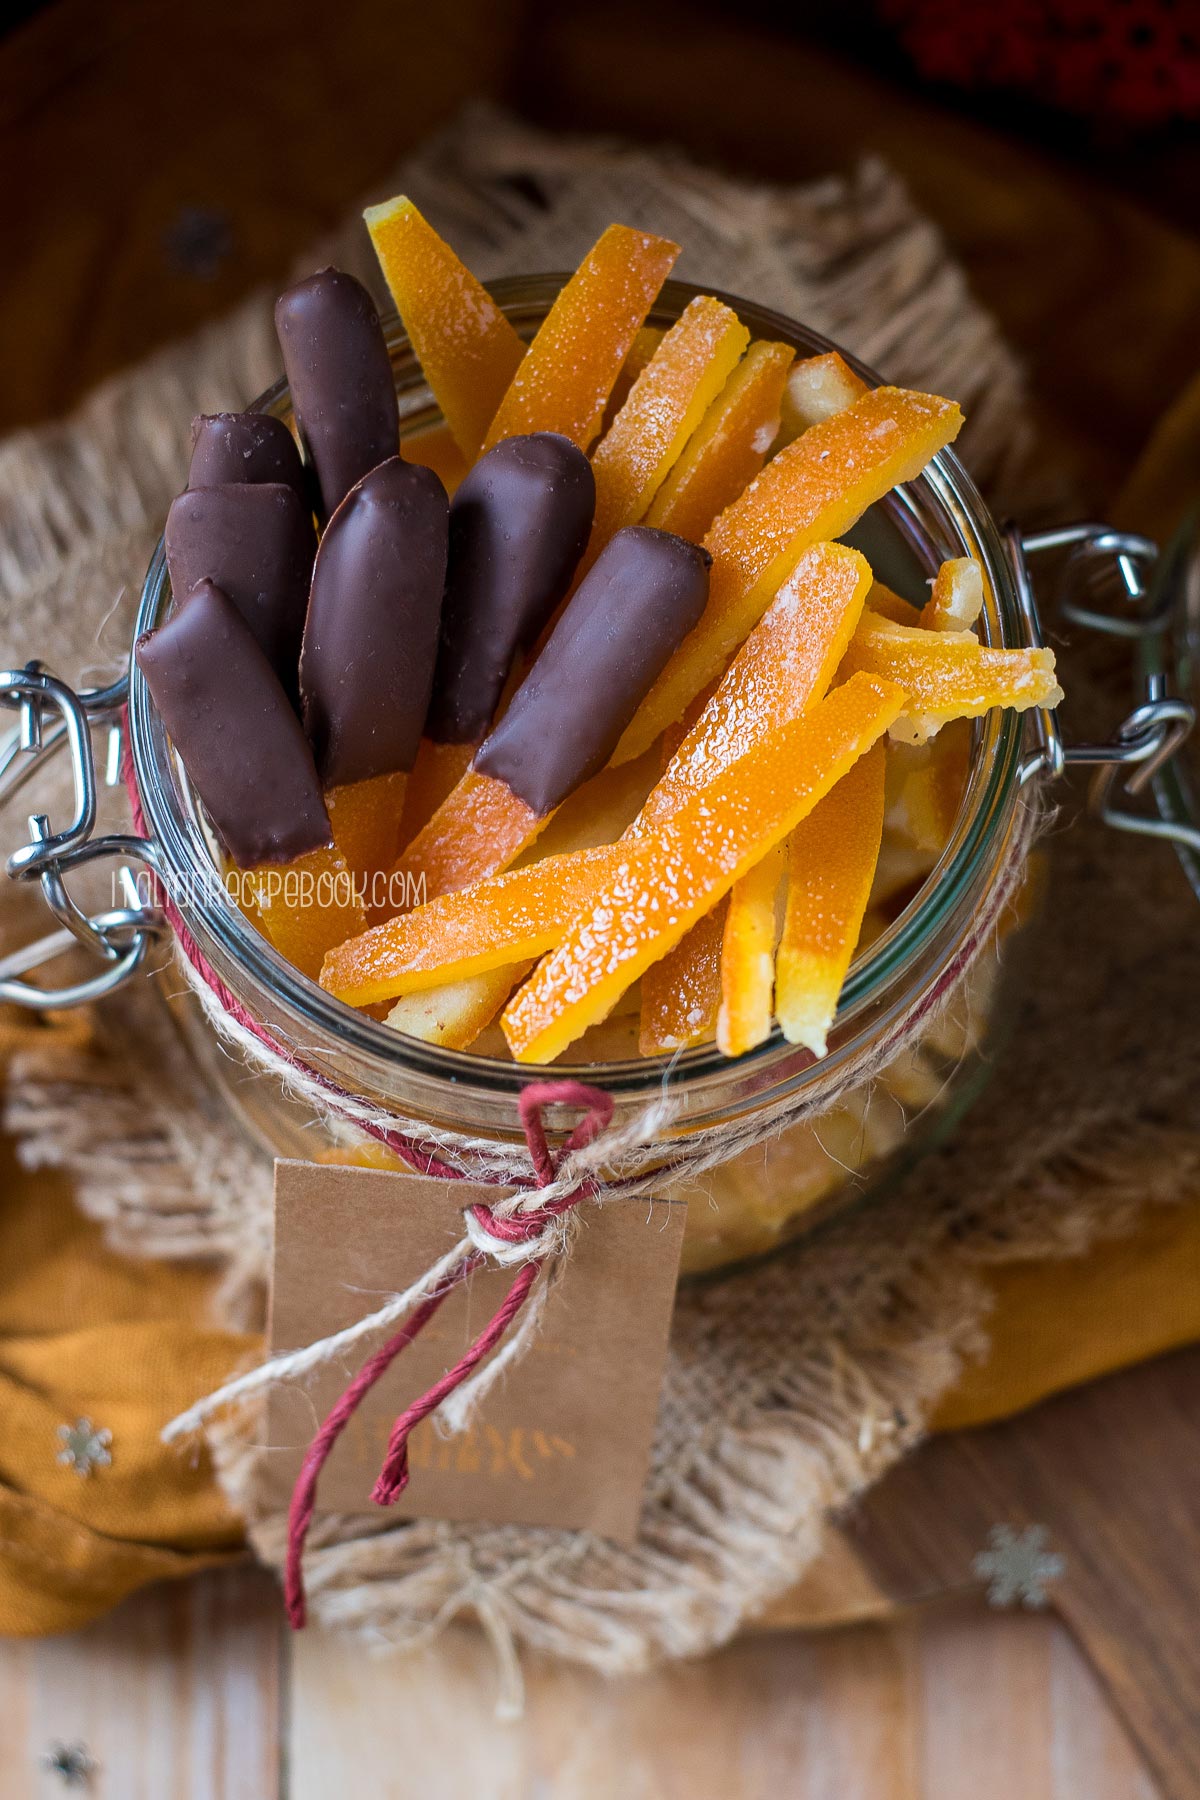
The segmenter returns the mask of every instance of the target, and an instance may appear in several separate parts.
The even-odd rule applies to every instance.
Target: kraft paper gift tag
[[[533,1342],[485,1397],[470,1428],[456,1436],[440,1436],[434,1419],[423,1421],[410,1442],[410,1484],[390,1512],[399,1516],[589,1529],[620,1542],[633,1541],[656,1419],[686,1212],[685,1204],[641,1198],[582,1205],[574,1247]],[[270,1331],[271,1353],[297,1348],[344,1328],[410,1285],[462,1236],[464,1208],[477,1200],[492,1204],[515,1190],[348,1166],[281,1161],[276,1164],[274,1273]],[[394,1419],[454,1363],[493,1314],[511,1285],[515,1270],[482,1268],[448,1298],[427,1327],[371,1390],[339,1439],[320,1478],[318,1510],[374,1514],[370,1496]],[[301,1382],[273,1389],[267,1406],[264,1476],[271,1497],[285,1503],[314,1431],[382,1336]]]

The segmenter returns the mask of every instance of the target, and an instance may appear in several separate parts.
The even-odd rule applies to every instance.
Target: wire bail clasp
[[[60,929],[0,959],[0,1000],[44,1012],[86,1003],[110,993],[141,968],[153,944],[168,934],[168,924],[159,909],[142,902],[126,859],[157,868],[156,852],[149,840],[128,834],[94,835],[97,818],[97,777],[91,730],[96,726],[108,726],[107,786],[116,785],[120,777],[121,718],[127,694],[125,678],[103,688],[75,690],[49,672],[35,660],[20,669],[0,670],[0,705],[18,714],[15,724],[0,737],[0,802],[13,797],[38,770],[64,749],[69,754],[74,788],[74,817],[68,826],[56,831],[46,813],[34,813],[28,819],[29,841],[10,855],[6,866],[10,879],[37,882]],[[121,883],[126,905],[93,914],[85,913],[69,894],[64,875],[70,870],[105,857],[122,858]],[[92,975],[67,987],[46,988],[24,978],[77,944],[103,965]]]
[[[1165,634],[1173,614],[1175,569],[1171,557],[1159,566],[1157,545],[1148,538],[1088,522],[1026,535],[1011,525],[1005,535],[1027,642],[1038,647],[1045,641],[1028,559],[1055,551],[1066,551],[1058,605],[1064,617],[1083,628],[1134,642]],[[1029,715],[1034,747],[1020,766],[1021,783],[1040,776],[1058,777],[1073,765],[1094,767],[1089,799],[1092,811],[1115,829],[1177,841],[1189,836],[1188,827],[1142,811],[1133,803],[1176,753],[1195,725],[1195,708],[1186,699],[1168,692],[1166,677],[1160,670],[1143,672],[1134,706],[1107,742],[1068,744],[1063,736],[1055,709],[1041,709]],[[1087,601],[1103,577],[1114,577],[1123,609],[1117,612],[1102,611]]]

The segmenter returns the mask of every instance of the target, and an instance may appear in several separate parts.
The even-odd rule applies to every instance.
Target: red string
[[[302,1566],[303,1550],[315,1508],[318,1478],[341,1432],[361,1402],[399,1354],[414,1341],[450,1293],[486,1261],[481,1252],[470,1252],[388,1341],[370,1357],[326,1417],[306,1453],[289,1505],[285,1575],[285,1603],[292,1628],[303,1628],[306,1613]],[[413,1429],[459,1387],[501,1340],[525,1303],[545,1260],[536,1256],[520,1267],[500,1307],[460,1360],[396,1419],[372,1499],[383,1506],[395,1502],[409,1481],[408,1444]],[[554,1178],[555,1168],[546,1139],[541,1110],[548,1103],[586,1107],[585,1115],[566,1141],[566,1152],[584,1147],[610,1122],[614,1105],[610,1095],[581,1083],[566,1080],[530,1083],[519,1096],[519,1113],[538,1187],[547,1186]],[[530,1242],[552,1221],[595,1190],[589,1181],[556,1200],[522,1213],[499,1218],[487,1205],[472,1205],[471,1213],[488,1232],[508,1243]]]
[[[498,1311],[455,1366],[397,1419],[390,1436],[384,1463],[371,1498],[379,1505],[391,1504],[404,1492],[409,1480],[407,1445],[414,1428],[456,1390],[499,1342],[527,1299],[545,1259],[537,1257],[522,1265]],[[585,1115],[566,1142],[566,1152],[584,1147],[609,1121],[614,1107],[610,1096],[576,1081],[529,1083],[519,1097],[519,1112],[538,1187],[550,1184],[555,1173],[541,1118],[542,1105],[558,1103],[587,1108]],[[541,1207],[503,1217],[482,1203],[470,1207],[471,1214],[491,1235],[510,1243],[529,1242],[538,1236],[548,1222],[576,1205],[591,1187],[583,1187]]]
[[[285,1604],[292,1629],[303,1629],[307,1615],[302,1570],[303,1549],[314,1512],[319,1475],[340,1434],[367,1393],[383,1375],[398,1354],[420,1333],[451,1292],[484,1261],[482,1255],[467,1256],[391,1338],[368,1360],[328,1414],[306,1452],[289,1504],[285,1574]]]

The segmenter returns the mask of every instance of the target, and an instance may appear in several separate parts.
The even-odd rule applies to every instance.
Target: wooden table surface
[[[281,1658],[281,1617],[273,1587],[261,1573],[229,1571],[135,1598],[90,1630],[61,1641],[0,1645],[0,1800],[40,1800],[63,1790],[38,1762],[54,1741],[85,1741],[99,1766],[90,1791],[114,1800],[323,1800],[339,1792],[381,1800],[755,1800],[1071,1800],[1155,1800],[1159,1795],[1065,1627],[1046,1614],[981,1615],[976,1607],[952,1604],[891,1624],[820,1634],[762,1634],[745,1637],[713,1657],[637,1680],[611,1682],[556,1664],[529,1667],[527,1717],[515,1726],[493,1718],[494,1674],[486,1644],[467,1632],[452,1632],[437,1647],[397,1664],[323,1634],[303,1637]]]
[[[415,141],[473,91],[501,93],[546,122],[666,137],[738,167],[797,181],[874,148],[903,173],[1026,359],[1049,434],[1071,457],[1088,503],[1103,507],[1199,353],[1200,241],[1175,223],[1087,175],[800,42],[769,40],[705,8],[471,0],[433,14],[386,0],[345,0],[335,14],[309,0],[282,9],[241,1],[59,0],[0,43],[0,158],[6,170],[6,282],[0,293],[0,430],[60,412],[105,373],[221,310],[286,264]],[[1139,1594],[1165,1579],[1153,1529],[1159,1500],[1192,1537],[1191,1580],[1200,1568],[1193,1472],[1166,1451],[1151,1491],[1133,1467],[1086,1469],[1090,1530],[1129,1517],[1138,1566],[1095,1567],[1083,1543],[1067,1546],[1084,1586],[1065,1615],[991,1612],[976,1593],[917,1606],[897,1620],[818,1634],[753,1633],[707,1661],[616,1684],[568,1668],[531,1665],[527,1717],[515,1726],[495,1722],[490,1651],[466,1632],[399,1664],[317,1633],[287,1642],[273,1583],[248,1567],[140,1596],[74,1638],[0,1645],[0,1800],[62,1792],[40,1760],[55,1742],[84,1741],[99,1766],[87,1791],[119,1800],[324,1800],[335,1791],[438,1800],[783,1795],[800,1800],[1196,1800],[1195,1672],[1184,1654],[1148,1686],[1162,1643]],[[872,1495],[856,1528],[877,1569],[943,1589],[921,1521],[954,1504],[968,1533],[988,1519],[1046,1516],[1055,1444],[1071,1444],[1070,1407],[1081,1407],[1100,1446],[1173,1396],[1176,1372],[1138,1371],[1144,1391],[1107,1383],[1008,1426],[929,1446]],[[198,273],[194,239],[215,252]]]

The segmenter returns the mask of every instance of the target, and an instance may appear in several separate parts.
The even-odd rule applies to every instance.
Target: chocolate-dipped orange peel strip
[[[325,793],[336,842],[361,884],[372,914],[398,911],[404,899],[391,893],[390,877],[399,850],[405,779],[415,757],[432,684],[447,553],[447,499],[434,472],[394,457],[376,467],[349,491],[324,531],[314,570],[299,671],[304,721]]]
[[[301,972],[316,978],[326,951],[366,925],[350,872],[337,849],[311,751],[285,690],[236,606],[211,582],[202,582],[178,604],[168,623],[137,641],[135,657],[170,736],[222,844],[239,875],[238,888],[242,908],[255,918],[276,949]]]
[[[518,657],[531,648],[569,588],[588,538],[594,514],[595,482],[587,457],[562,434],[543,432],[506,439],[481,458],[460,485],[450,506],[448,558],[432,696],[405,809],[406,842],[417,834],[461,778],[495,718],[501,696]]]
[[[467,774],[404,853],[399,868],[432,899],[504,869],[531,843],[562,801],[607,762],[630,716],[679,642],[703,612],[708,586],[708,559],[705,551],[670,534],[635,526],[617,533],[578,588],[503,716],[480,747]]]

